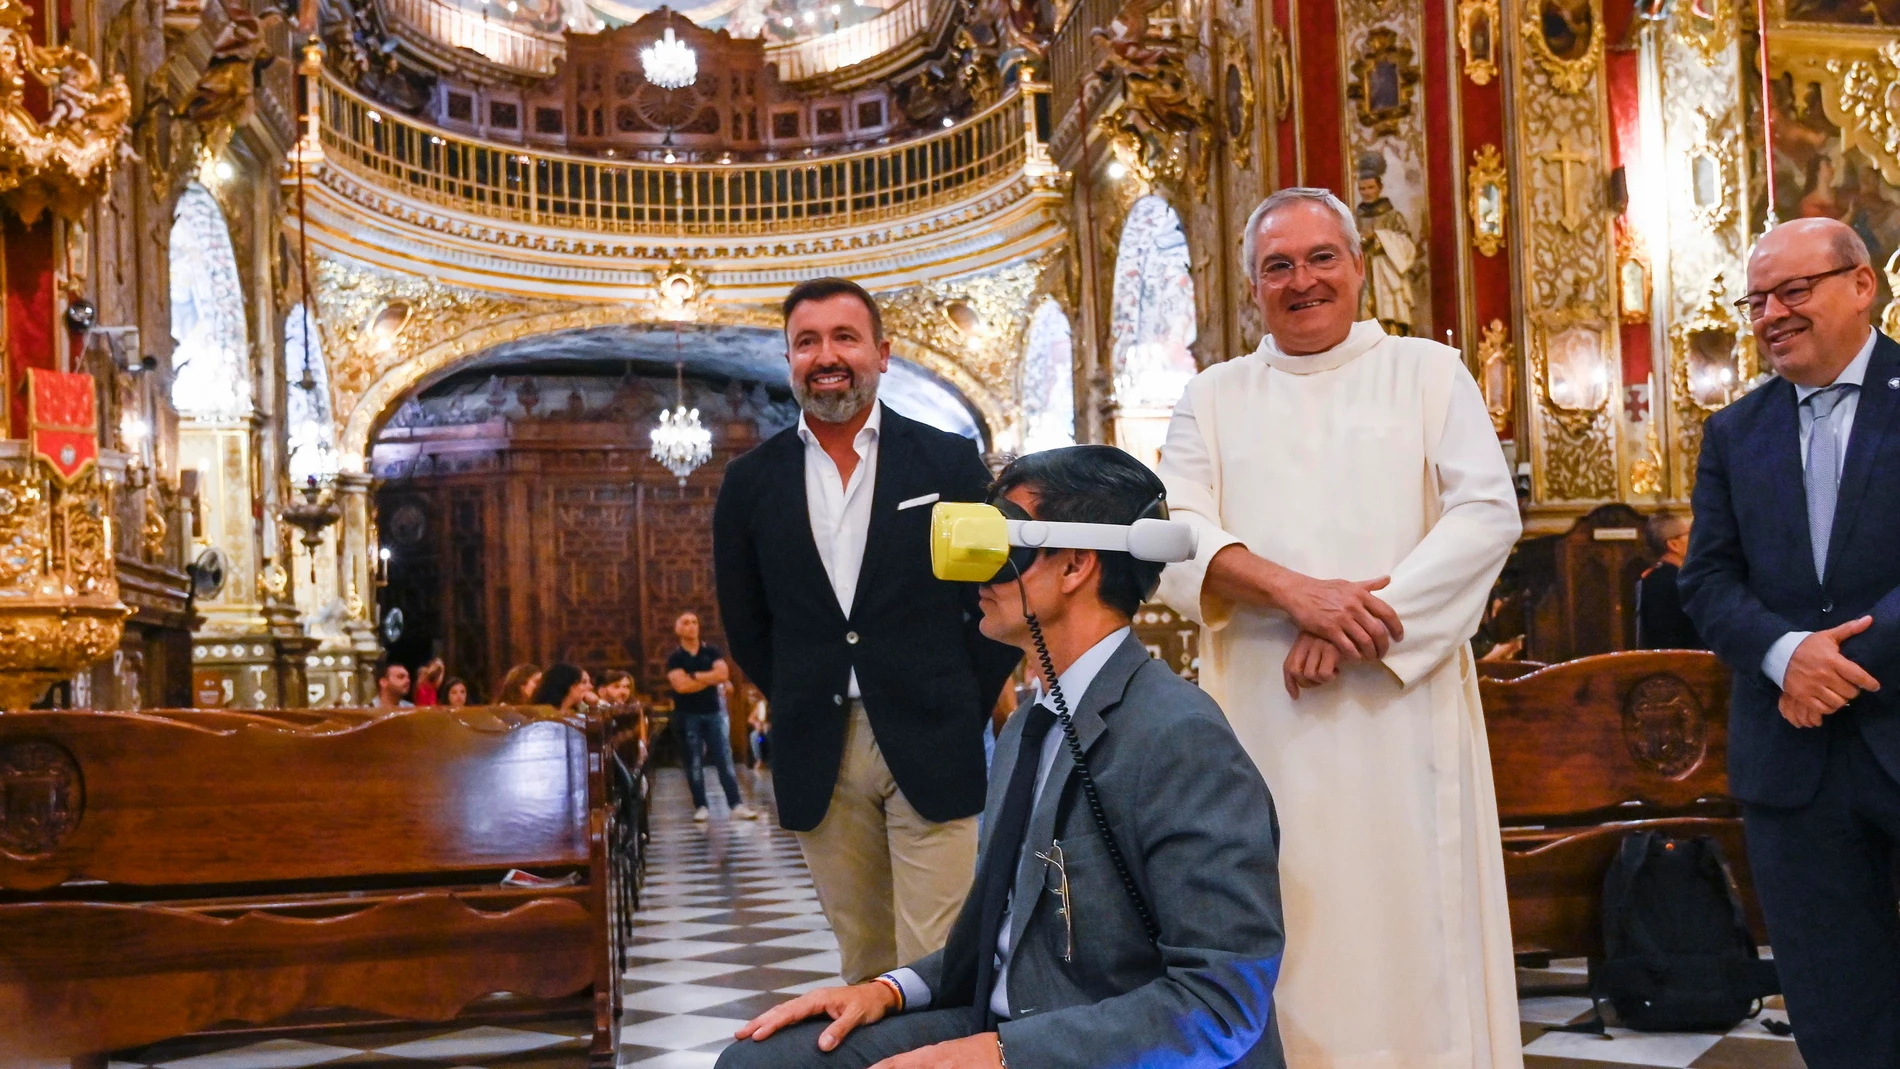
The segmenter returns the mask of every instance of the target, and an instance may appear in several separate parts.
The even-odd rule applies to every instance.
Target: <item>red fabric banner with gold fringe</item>
[[[29,414],[29,437],[33,455],[47,461],[62,484],[70,484],[84,474],[96,463],[98,454],[96,402],[92,375],[83,373],[63,373],[32,367],[28,372]]]

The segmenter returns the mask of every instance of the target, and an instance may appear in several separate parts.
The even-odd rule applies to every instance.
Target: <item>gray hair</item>
[[[1297,203],[1317,203],[1330,210],[1338,216],[1347,249],[1356,258],[1361,254],[1357,222],[1351,209],[1330,190],[1316,187],[1287,187],[1272,193],[1255,208],[1246,221],[1241,248],[1242,267],[1250,284],[1258,284],[1256,254],[1258,231],[1268,215],[1275,211]]]

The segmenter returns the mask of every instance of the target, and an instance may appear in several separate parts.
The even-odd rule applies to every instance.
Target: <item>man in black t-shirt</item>
[[[700,642],[700,622],[695,612],[681,613],[674,626],[680,644],[666,660],[667,680],[675,695],[674,721],[678,728],[685,768],[695,807],[694,820],[703,822],[709,818],[708,800],[703,779],[703,755],[709,752],[734,819],[757,820],[759,813],[743,802],[736,779],[729,737],[729,727],[719,688],[730,680],[730,669],[718,648]]]

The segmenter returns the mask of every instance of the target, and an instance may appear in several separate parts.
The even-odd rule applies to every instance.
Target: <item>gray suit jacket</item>
[[[1112,656],[1083,695],[1066,695],[1109,822],[1161,932],[1159,947],[1151,942],[1109,859],[1087,806],[1066,745],[1058,753],[1028,827],[1013,889],[1008,987],[1013,1017],[999,1028],[1011,1064],[1039,1069],[1105,1069],[1112,1066],[1279,1067],[1285,1065],[1271,1003],[1284,944],[1277,862],[1278,826],[1268,788],[1213,699],[1154,660],[1132,636]],[[977,954],[995,951],[978,945],[979,904],[973,894],[959,916],[944,949],[911,965],[931,987],[934,1010],[973,1004]],[[997,742],[985,813],[985,830],[994,826],[1019,748],[1023,716],[1009,721]],[[1062,959],[1067,939],[1053,870],[1036,856],[1057,839],[1065,855],[1074,924],[1074,961]]]

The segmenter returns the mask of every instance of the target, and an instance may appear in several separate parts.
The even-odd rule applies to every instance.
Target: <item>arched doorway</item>
[[[1032,315],[1026,334],[1023,373],[1022,397],[1024,430],[1022,451],[1026,453],[1075,444],[1073,345],[1071,323],[1054,297],[1044,297]]]
[[[1117,444],[1152,466],[1157,462],[1169,415],[1198,367],[1190,348],[1197,336],[1194,296],[1188,246],[1178,215],[1163,198],[1151,194],[1135,201],[1124,226],[1115,264],[1110,325],[1114,393],[1118,408],[1115,437]]]
[[[547,334],[494,346],[420,382],[370,438],[369,473],[382,483],[375,496],[382,547],[389,552],[384,604],[402,609],[405,633],[389,646],[393,658],[415,664],[437,655],[481,697],[513,663],[569,661],[593,670],[629,669],[647,694],[659,687],[673,619],[688,608],[700,614],[713,644],[722,646],[711,567],[711,512],[726,462],[797,421],[779,330],[686,323],[676,332],[669,326],[612,326]],[[894,356],[879,395],[893,410],[987,444],[991,430],[962,395],[918,365]],[[712,459],[682,482],[651,458],[649,434],[660,412],[683,400],[712,434]],[[683,395],[673,367],[683,362]]]

